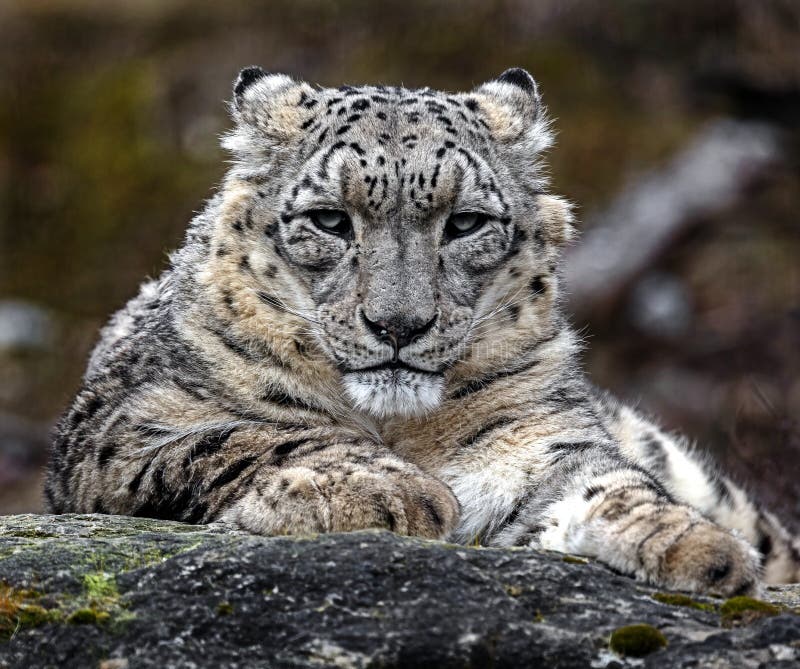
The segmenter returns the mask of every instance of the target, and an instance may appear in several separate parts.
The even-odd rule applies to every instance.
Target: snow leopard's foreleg
[[[593,557],[616,569],[646,582],[673,589],[734,595],[757,592],[760,574],[758,555],[748,543],[710,520],[697,510],[677,500],[650,474],[627,459],[613,442],[588,441],[550,444],[546,450],[549,460],[546,477],[519,501],[511,516],[495,533],[491,543],[495,545],[526,545]]]
[[[735,531],[759,551],[763,567],[763,580],[770,583],[800,582],[800,541],[792,536],[775,516],[757,505],[743,488],[721,473],[709,458],[692,447],[687,440],[667,433],[656,424],[630,408],[605,398],[609,428],[620,443],[623,453],[645,468],[676,499],[697,509],[707,517],[722,526]]]
[[[56,512],[101,512],[203,523],[220,520],[259,534],[305,534],[381,527],[402,534],[439,538],[447,536],[458,520],[458,503],[446,485],[359,434],[330,425],[255,421],[207,411],[205,424],[175,425],[136,415],[133,409],[149,404],[140,396],[96,423],[86,416],[86,408],[98,400],[89,388],[79,395],[74,408],[68,413],[53,451],[54,464],[46,488],[49,508]],[[182,394],[177,389],[169,396],[173,405],[162,412],[165,416],[189,414],[190,404],[176,405],[176,398]]]

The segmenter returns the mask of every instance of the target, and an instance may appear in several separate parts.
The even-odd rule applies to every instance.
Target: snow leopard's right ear
[[[233,97],[230,107],[232,116],[238,127],[223,139],[223,146],[235,153],[250,153],[277,143],[289,141],[302,133],[302,126],[312,112],[303,103],[316,93],[308,83],[294,80],[290,75],[268,73],[256,65],[242,69],[233,87]]]
[[[504,72],[496,78],[481,85],[472,93],[479,103],[494,138],[503,145],[516,146],[529,155],[537,154],[549,148],[552,142],[552,136],[538,87],[532,75],[522,68],[512,68]]]

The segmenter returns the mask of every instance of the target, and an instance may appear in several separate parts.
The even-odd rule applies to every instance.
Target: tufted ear
[[[520,67],[507,70],[495,79],[483,84],[476,89],[473,94],[478,100],[495,139],[504,143],[522,143],[525,150],[531,153],[538,153],[548,148],[552,142],[552,137],[536,82],[528,72]]]
[[[294,80],[290,75],[269,73],[256,65],[242,69],[233,87],[233,98],[231,102],[231,114],[237,125],[236,129],[223,138],[223,146],[236,154],[247,154],[265,146],[287,141],[300,134],[302,125],[312,113],[304,103],[315,91],[308,83]]]

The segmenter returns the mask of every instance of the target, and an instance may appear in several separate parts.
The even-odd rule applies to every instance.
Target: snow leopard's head
[[[304,323],[307,333],[340,372],[347,395],[356,407],[378,417],[421,414],[438,405],[449,382],[484,371],[552,330],[557,249],[571,233],[569,206],[544,192],[546,180],[538,159],[552,141],[536,84],[525,70],[513,69],[468,93],[449,94],[432,90],[377,86],[321,88],[257,68],[246,68],[235,85],[232,107],[236,126],[223,143],[237,158],[226,188],[246,192],[247,212],[231,227],[246,251],[248,279],[266,308]]]

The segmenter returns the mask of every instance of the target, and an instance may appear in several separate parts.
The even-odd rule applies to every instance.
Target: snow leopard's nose
[[[368,317],[363,309],[361,313],[363,322],[372,333],[383,343],[388,343],[393,347],[395,355],[402,348],[414,342],[430,330],[438,319],[438,313],[429,319],[394,317],[373,320]]]

